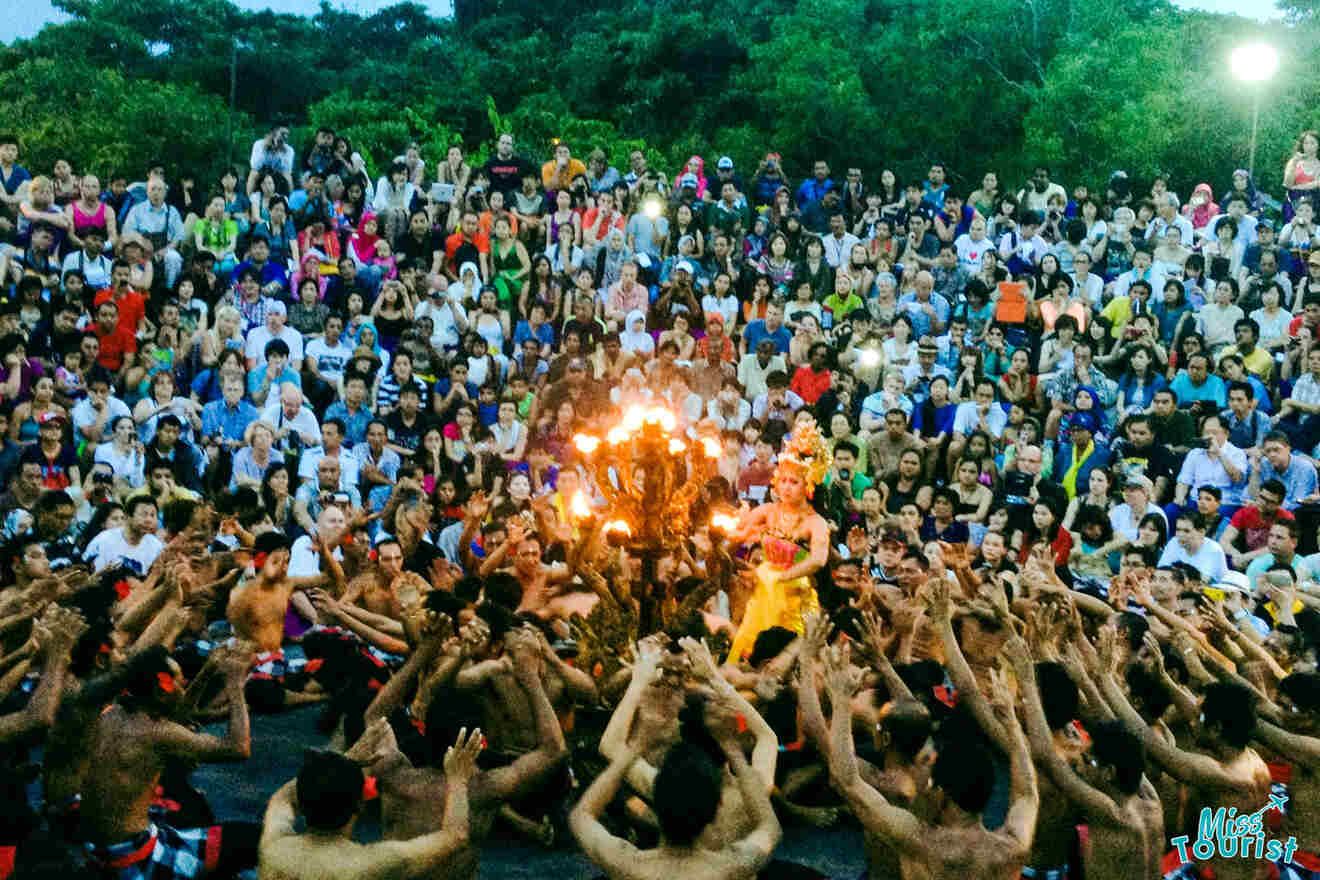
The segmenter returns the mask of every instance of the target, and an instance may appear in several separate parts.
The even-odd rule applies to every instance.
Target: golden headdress
[[[830,467],[830,453],[818,426],[814,424],[799,424],[785,442],[783,450],[779,455],[777,469],[787,466],[800,468],[803,472],[806,485],[806,493],[809,498],[814,492],[814,488],[822,482]]]

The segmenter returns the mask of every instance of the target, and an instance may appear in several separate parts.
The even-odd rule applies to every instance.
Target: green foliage
[[[42,59],[24,62],[0,74],[0,118],[18,122],[17,129],[25,144],[25,160],[33,169],[49,169],[58,157],[76,160],[78,169],[98,173],[104,179],[116,169],[130,176],[143,173],[149,157],[166,157],[173,169],[188,168],[203,173],[215,173],[225,151],[227,112],[224,101],[185,85],[145,83],[112,70],[98,69],[67,60]],[[236,128],[250,128],[251,121],[240,114],[235,120]]]
[[[1295,27],[1265,29],[1236,18],[1182,10],[1163,0],[796,0],[714,0],[696,7],[671,0],[627,0],[610,7],[578,0],[457,0],[454,19],[435,19],[418,3],[404,2],[365,17],[324,2],[313,18],[242,10],[229,0],[54,0],[72,19],[0,51],[7,117],[27,142],[32,165],[46,167],[57,152],[107,167],[160,152],[206,168],[218,167],[230,149],[225,128],[232,61],[237,83],[232,155],[242,162],[250,143],[274,120],[293,125],[295,149],[304,149],[315,125],[328,125],[348,135],[375,175],[413,139],[433,166],[451,144],[461,143],[473,164],[485,160],[499,133],[510,130],[529,159],[544,161],[552,138],[567,139],[579,157],[599,146],[622,171],[635,148],[670,179],[694,152],[712,160],[727,153],[749,175],[769,149],[780,152],[791,177],[803,176],[817,156],[860,165],[872,180],[886,167],[905,180],[924,174],[931,161],[945,161],[955,187],[972,188],[992,168],[1010,188],[1021,184],[1034,161],[1051,163],[1059,180],[1100,183],[1117,167],[1140,182],[1160,170],[1183,192],[1204,178],[1220,186],[1232,169],[1246,164],[1253,92],[1226,72],[1230,47],[1257,36],[1275,42],[1285,61],[1274,81],[1262,90],[1257,175],[1272,189],[1296,131],[1314,126],[1320,86],[1308,69],[1320,46],[1315,0],[1282,0]]]

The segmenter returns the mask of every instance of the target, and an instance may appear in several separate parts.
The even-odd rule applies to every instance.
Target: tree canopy
[[[457,0],[453,18],[435,18],[421,4],[401,3],[366,17],[324,4],[313,18],[244,10],[225,0],[55,0],[73,18],[0,50],[0,124],[21,135],[30,164],[45,168],[62,155],[101,173],[120,167],[128,174],[154,154],[209,176],[229,159],[242,162],[253,139],[275,119],[289,122],[299,149],[317,124],[348,134],[374,171],[415,138],[433,163],[452,142],[483,158],[501,127],[515,132],[525,153],[541,159],[551,137],[567,137],[579,154],[600,146],[619,167],[635,147],[671,176],[690,154],[729,155],[749,169],[770,149],[781,153],[790,172],[805,171],[816,156],[860,166],[872,177],[889,167],[904,180],[943,160],[956,182],[971,187],[985,170],[996,170],[1010,187],[1040,161],[1054,166],[1056,178],[1101,183],[1116,168],[1138,179],[1169,173],[1184,190],[1204,178],[1218,189],[1246,160],[1253,94],[1228,71],[1228,51],[1239,42],[1265,37],[1281,51],[1282,69],[1262,90],[1257,175],[1272,188],[1297,132],[1313,126],[1320,83],[1305,75],[1305,62],[1320,46],[1320,25],[1308,4],[1289,3],[1287,24],[1264,26],[1233,17],[1177,9],[1164,0],[989,0],[970,5],[954,0],[715,0],[699,9],[671,0],[600,5],[579,0]],[[236,70],[235,112],[228,114],[231,59]]]

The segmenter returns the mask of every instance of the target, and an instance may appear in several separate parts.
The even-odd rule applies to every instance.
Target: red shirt
[[[118,315],[119,327],[135,334],[140,323],[145,315],[145,298],[135,290],[130,289],[121,298],[115,298],[113,289],[105,288],[97,293],[94,300],[94,305],[99,305],[104,302],[113,300],[119,309]]]
[[[798,368],[791,381],[790,389],[800,397],[809,405],[815,405],[819,399],[831,386],[832,373],[827,369],[818,373],[814,372],[810,366],[805,365]]]
[[[1241,535],[1248,551],[1253,551],[1266,546],[1270,527],[1277,522],[1294,519],[1294,515],[1281,507],[1274,518],[1267,522],[1262,516],[1259,507],[1251,505],[1242,508],[1236,512],[1230,521],[1230,525]]]
[[[94,332],[100,343],[100,353],[97,359],[99,364],[112,372],[117,372],[122,368],[125,354],[135,354],[137,350],[137,343],[135,333],[131,330],[125,330],[121,323],[112,332],[103,334],[98,323],[94,325]]]

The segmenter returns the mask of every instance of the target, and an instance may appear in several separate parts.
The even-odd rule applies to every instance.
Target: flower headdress
[[[830,463],[830,453],[817,425],[813,424],[802,424],[797,427],[785,442],[783,450],[779,456],[777,469],[787,466],[797,467],[802,469],[806,485],[806,495],[811,498],[816,486],[821,483],[829,469]]]

